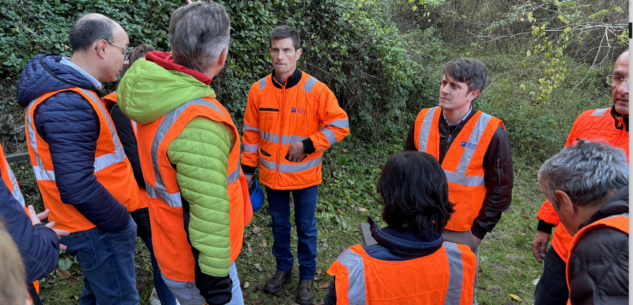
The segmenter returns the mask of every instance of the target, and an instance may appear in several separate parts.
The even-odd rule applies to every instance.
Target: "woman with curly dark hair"
[[[381,218],[387,223],[387,227],[381,229],[370,215],[368,219],[372,235],[378,244],[372,245],[356,245],[344,251],[331,266],[327,273],[334,277],[324,304],[473,304],[473,288],[476,269],[476,258],[468,246],[460,245],[443,241],[442,233],[454,210],[454,205],[449,202],[447,181],[443,170],[437,160],[431,155],[421,152],[404,152],[393,156],[386,163],[377,184],[377,190],[381,195],[384,207]]]

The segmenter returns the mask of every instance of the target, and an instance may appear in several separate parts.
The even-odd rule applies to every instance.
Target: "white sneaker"
[[[149,301],[149,304],[152,305],[162,305],[155,289],[155,287],[152,291]]]

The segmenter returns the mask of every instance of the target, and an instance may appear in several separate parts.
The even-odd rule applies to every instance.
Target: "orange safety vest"
[[[615,215],[601,219],[586,226],[579,230],[568,245],[569,247],[569,259],[572,253],[575,246],[582,237],[587,234],[593,231],[605,228],[612,228],[620,230],[628,235],[629,233],[629,213],[623,213],[625,214]],[[566,273],[567,285],[571,295],[570,284],[570,275],[569,263],[566,266]],[[572,304],[569,299],[567,304]]]
[[[138,187],[138,195],[139,201],[138,208],[140,209],[148,207],[148,201],[149,201],[147,193],[144,188]],[[107,110],[110,103],[117,103],[116,91],[106,96],[102,99],[104,106]],[[137,141],[138,146],[138,137],[137,124],[134,120],[130,120],[132,125],[135,137]]]
[[[230,205],[230,229],[231,263],[237,258],[241,250],[245,226],[250,222],[253,214],[246,182],[240,167],[240,144],[238,130],[234,125],[230,114],[216,99],[205,97],[184,103],[152,123],[138,125],[139,155],[146,184],[151,218],[152,235],[155,255],[162,272],[167,278],[182,282],[190,282],[195,280],[194,267],[195,262],[184,226],[182,202],[180,188],[176,179],[177,172],[172,166],[167,156],[167,150],[171,142],[179,136],[189,121],[197,117],[204,117],[217,122],[221,122],[230,127],[236,138],[228,159],[227,176],[227,189]]]
[[[118,202],[124,205],[130,213],[138,208],[138,193],[130,164],[124,152],[113,124],[109,115],[105,110],[101,101],[93,91],[77,88],[71,88],[47,93],[31,102],[25,114],[26,136],[30,158],[45,207],[50,210],[49,219],[56,222],[56,229],[68,230],[72,233],[91,229],[97,227],[81,214],[74,206],[62,202],[55,178],[55,174],[48,144],[40,137],[35,126],[33,115],[37,106],[48,98],[59,92],[66,91],[72,91],[81,95],[93,108],[99,117],[100,131],[95,152],[94,173],[98,182],[102,184]]]
[[[453,141],[443,160],[442,165],[447,178],[449,190],[449,201],[455,204],[455,211],[445,228],[449,230],[461,232],[470,230],[483,205],[487,190],[485,184],[484,176],[485,170],[483,160],[491,140],[499,125],[503,126],[502,121],[478,110],[465,125]],[[416,119],[414,140],[417,150],[431,154],[439,161],[439,151],[440,135],[438,126],[442,108],[434,107],[422,110]]]
[[[303,189],[322,183],[321,168],[323,151],[340,141],[349,134],[348,116],[338,104],[336,98],[326,85],[303,71],[301,79],[294,87],[278,89],[274,86],[272,73],[251,86],[243,129],[244,135],[243,139],[244,149],[242,156],[243,164],[254,167],[259,165],[259,179],[265,185],[271,188],[281,190]],[[309,138],[313,141],[315,152],[307,155],[305,159],[299,162],[292,162],[285,158],[291,145]]]
[[[628,161],[629,153],[629,133],[623,126],[622,130],[615,128],[615,123],[622,124],[621,118],[614,120],[610,112],[611,108],[602,108],[583,112],[575,121],[566,142],[565,147],[573,145],[578,139],[595,140],[601,139],[613,146],[622,148],[625,152]],[[537,218],[551,224],[556,225],[552,242],[552,246],[563,261],[567,262],[570,254],[569,249],[569,245],[572,241],[572,237],[567,231],[564,226],[560,224],[558,216],[551,203],[547,200],[542,206],[537,214]]]
[[[386,304],[428,304],[471,305],[473,301],[473,292],[475,275],[477,263],[476,258],[468,246],[446,242],[434,254],[406,261],[386,261],[373,258],[367,254],[361,245],[356,245],[344,251],[329,268],[328,274],[336,277],[334,282],[337,299],[337,304],[368,304],[373,305]]]
[[[0,172],[2,179],[7,186],[11,192],[13,196],[22,206],[27,214],[28,216],[28,211],[17,181],[7,161],[1,144],[0,145]],[[39,292],[39,281],[34,281],[33,284],[35,289],[38,294]]]

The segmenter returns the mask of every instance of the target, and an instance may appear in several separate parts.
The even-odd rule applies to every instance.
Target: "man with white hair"
[[[215,97],[215,93],[210,87],[213,78],[220,73],[226,61],[230,43],[230,20],[223,6],[213,2],[194,2],[175,11],[170,18],[169,39],[172,53],[154,51],[147,54],[145,59],[138,59],[125,74],[117,91],[118,105],[123,113],[137,123],[139,157],[148,196],[155,255],[165,282],[180,304],[244,304],[234,261],[241,251],[245,225],[253,218],[245,180],[239,165],[240,147],[239,134],[229,112]]]
[[[570,289],[569,298],[572,304],[628,304],[628,294],[629,218],[628,214],[629,208],[628,197],[629,169],[624,151],[603,142],[592,142],[581,139],[575,144],[566,148],[543,164],[540,169],[538,176],[539,187],[552,205],[561,223],[573,238],[569,246],[570,254],[567,267],[567,284]]]

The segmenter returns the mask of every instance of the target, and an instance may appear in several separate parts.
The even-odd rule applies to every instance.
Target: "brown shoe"
[[[284,285],[292,281],[292,271],[287,272],[283,272],[278,270],[276,270],[275,274],[266,283],[263,288],[264,291],[270,293],[277,293],[281,291]]]
[[[309,305],[313,304],[314,297],[314,293],[313,280],[301,280],[300,285],[297,296],[297,303],[301,305]]]

